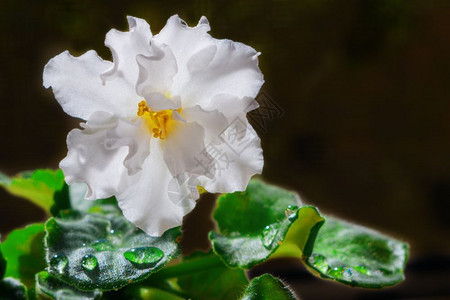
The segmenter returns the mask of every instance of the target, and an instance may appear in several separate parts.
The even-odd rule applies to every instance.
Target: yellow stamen
[[[138,105],[138,110],[137,115],[143,118],[149,130],[155,138],[159,138],[163,139],[167,138],[168,133],[173,129],[174,125],[174,121],[172,118],[173,110],[169,109],[167,110],[163,110],[156,112],[152,110],[147,105],[146,101],[142,100]],[[177,112],[181,112],[181,108],[176,110]]]

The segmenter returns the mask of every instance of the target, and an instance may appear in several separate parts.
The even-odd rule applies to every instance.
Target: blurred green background
[[[103,45],[105,33],[112,28],[127,30],[126,14],[144,18],[149,22],[154,33],[158,33],[169,17],[177,12],[192,27],[203,14],[210,20],[213,37],[230,39],[250,45],[261,52],[260,65],[265,77],[264,92],[284,110],[284,116],[269,119],[260,134],[265,156],[264,179],[298,191],[306,202],[318,206],[322,211],[375,228],[410,242],[412,259],[423,257],[441,257],[450,254],[450,1],[343,0],[339,1],[312,0],[174,1],[122,1],[52,0],[28,1],[0,0],[0,129],[2,133],[0,152],[0,170],[11,175],[23,170],[47,167],[55,168],[66,153],[65,136],[79,122],[64,114],[50,90],[42,88],[42,70],[48,60],[66,49],[76,56],[93,48],[105,59],[111,59],[110,51]],[[13,228],[45,218],[41,210],[0,190],[0,231],[3,235]],[[192,236],[203,237],[207,230],[198,224],[199,231]],[[213,200],[206,200],[205,209],[210,209]]]

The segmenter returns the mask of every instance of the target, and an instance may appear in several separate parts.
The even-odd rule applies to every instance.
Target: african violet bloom
[[[85,120],[80,129],[73,129],[67,136],[68,154],[60,163],[68,184],[79,182],[87,184],[86,199],[91,200],[115,196],[126,218],[151,235],[161,235],[166,229],[181,225],[183,216],[192,210],[199,195],[196,187],[200,186],[210,192],[230,192],[244,190],[252,175],[261,172],[263,164],[262,151],[259,138],[246,119],[246,113],[258,106],[254,99],[263,83],[263,76],[258,67],[258,53],[249,46],[229,40],[214,39],[208,33],[210,27],[206,18],[202,17],[196,27],[189,27],[176,15],[171,17],[158,35],[153,36],[146,21],[128,16],[129,32],[121,32],[113,29],[106,34],[105,44],[112,52],[113,62],[103,60],[92,50],[79,57],[73,57],[66,51],[50,60],[45,67],[43,76],[45,88],[52,87],[55,96],[65,112],[73,117]]]

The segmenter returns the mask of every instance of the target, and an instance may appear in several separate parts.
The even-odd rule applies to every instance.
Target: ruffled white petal
[[[152,92],[144,95],[148,106],[154,111],[156,111],[172,109],[172,110],[177,109],[181,107],[181,103],[180,98],[179,96],[168,98],[164,95],[158,92]]]
[[[206,148],[210,155],[214,160],[215,165],[214,172],[214,176],[210,177],[206,176],[202,176],[199,178],[202,186],[209,192],[226,193],[245,190],[252,176],[262,172],[263,164],[263,156],[259,138],[243,114],[243,118],[236,118],[221,135],[222,142],[218,144],[215,143]]]
[[[175,77],[173,91],[177,94],[181,92],[182,94],[182,88],[189,79],[189,74],[187,68],[187,62],[194,54],[207,47],[214,46],[212,39],[207,32],[211,30],[208,21],[205,17],[201,17],[199,24],[195,27],[188,27],[185,22],[176,15],[174,15],[168,19],[167,23],[159,34],[155,35],[154,39],[159,41],[169,46],[175,56],[178,66],[178,72]]]
[[[248,97],[239,98],[235,96],[228,94],[218,94],[212,98],[209,104],[206,108],[207,111],[216,110],[225,116],[230,124],[234,119],[238,117],[245,118],[245,114],[248,112],[258,108],[259,106],[258,102],[254,98]]]
[[[66,157],[61,161],[60,166],[64,173],[66,182],[70,184],[77,182],[83,182],[87,184],[88,188],[85,199],[95,199],[106,198],[114,195],[121,180],[122,176],[126,170],[123,164],[123,162],[127,154],[127,149],[123,147],[112,150],[107,150],[104,145],[106,137],[106,132],[117,125],[118,118],[108,113],[96,112],[84,126],[84,130],[76,129],[72,130],[67,136],[68,153]]]
[[[95,51],[89,51],[79,57],[74,57],[70,55],[68,51],[66,51],[51,59],[44,68],[43,79],[43,83],[46,88],[52,87],[55,97],[58,101],[66,113],[74,117],[86,120],[95,112],[100,111],[109,112],[120,117],[126,117],[135,116],[137,109],[137,104],[139,99],[136,94],[134,86],[129,81],[123,80],[115,80],[113,85],[103,86],[100,74],[111,67],[112,63],[101,59]]]
[[[136,174],[148,154],[148,142],[142,134],[140,124],[134,125],[119,119],[115,116],[105,112],[97,112],[92,114],[87,123],[83,124],[84,130],[75,129],[70,132],[67,139],[68,153],[66,157],[61,161],[60,166],[65,175],[66,183],[71,184],[77,182],[85,182],[88,188],[86,195],[86,199],[92,200],[109,197],[116,194],[129,185],[127,180],[128,174]]]
[[[152,39],[150,53],[147,55],[137,55],[137,61],[139,69],[139,75],[136,87],[136,92],[140,95],[147,99],[147,94],[156,92],[172,96],[174,95],[171,90],[173,79],[178,70],[177,61],[171,49],[167,45],[163,44],[156,39]]]
[[[187,27],[184,22],[177,16],[173,16],[168,21],[166,25],[155,38],[170,46],[178,62],[179,72],[174,78],[173,93],[183,95],[182,102],[183,107],[198,105],[206,107],[215,95],[225,93],[241,98],[246,97],[255,98],[264,80],[258,65],[258,58],[259,53],[249,46],[229,40],[218,40],[213,38],[207,33],[210,29],[207,19],[203,17],[196,27]]]
[[[204,134],[205,130],[202,126],[195,122],[186,122],[178,121],[176,127],[164,142],[164,160],[173,177],[177,176],[184,173],[193,171],[198,163],[197,158],[204,149],[205,148],[204,139],[205,141]]]
[[[192,210],[195,204],[192,194],[178,195],[179,197],[186,198],[183,205],[176,205],[173,197],[169,197],[169,192],[178,192],[183,193],[185,189],[172,190],[174,184],[177,186],[177,180],[174,179],[163,159],[163,152],[161,146],[161,140],[152,138],[150,150],[150,154],[144,162],[139,178],[132,180],[134,184],[124,191],[116,195],[119,205],[127,219],[150,235],[160,236],[168,229],[181,225],[183,216]],[[171,190],[168,189],[171,185]]]
[[[221,111],[214,108],[208,111],[197,105],[182,110],[181,117],[189,122],[196,122],[204,128],[205,135],[205,145],[209,143],[218,139],[220,135],[226,128],[229,124],[225,116]]]
[[[151,136],[148,133],[148,129],[141,119],[136,122],[128,122],[123,120],[119,120],[118,124],[114,127],[106,132],[106,136],[104,144],[106,150],[115,150],[121,147],[128,147],[128,153],[123,162],[124,165],[127,169],[127,175],[133,175],[141,171],[143,162],[149,154],[149,145]]]
[[[189,103],[195,103],[204,107],[208,106],[211,100],[218,94],[229,94],[239,98],[249,97],[255,98],[264,82],[262,74],[258,66],[257,52],[252,48],[243,44],[227,40],[215,40],[217,49],[213,59],[208,63],[206,67],[197,67],[198,62],[194,63],[190,60],[188,64],[190,79],[183,88],[185,94]]]
[[[112,52],[114,64],[102,74],[102,78],[108,86],[109,85],[108,81],[111,81],[117,78],[121,78],[126,80],[135,85],[137,81],[139,73],[136,57],[139,55],[150,55],[150,40],[152,37],[149,24],[145,20],[129,16],[128,15],[129,31],[127,32],[123,32],[113,29],[108,32],[105,39],[105,44]]]

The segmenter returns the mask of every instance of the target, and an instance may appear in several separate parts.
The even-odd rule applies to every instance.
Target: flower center
[[[169,132],[173,129],[175,121],[172,119],[173,109],[161,110],[156,112],[149,108],[145,100],[142,100],[138,105],[138,110],[137,115],[144,119],[145,123],[149,130],[155,138],[166,139]],[[176,110],[177,112],[181,112],[181,108]]]

